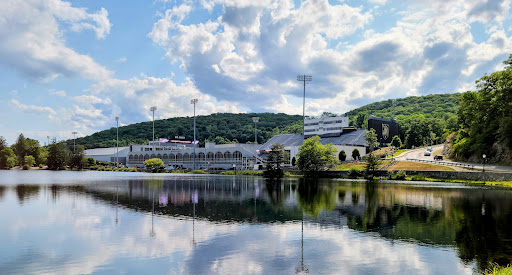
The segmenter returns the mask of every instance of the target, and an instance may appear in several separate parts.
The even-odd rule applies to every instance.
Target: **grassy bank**
[[[453,168],[439,165],[425,163],[408,161],[400,161],[395,164],[387,168],[389,169],[386,170],[396,170],[394,171],[403,170],[426,171],[456,171]]]
[[[497,265],[493,265],[491,268],[487,269],[484,273],[486,275],[512,275],[512,268],[510,265],[504,266],[501,267]]]

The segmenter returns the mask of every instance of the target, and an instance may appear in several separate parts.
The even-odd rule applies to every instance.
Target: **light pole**
[[[196,146],[196,118],[195,113],[196,105],[198,101],[198,99],[193,99],[189,102],[194,105],[194,133],[193,150],[193,155],[194,153],[193,160],[193,170],[195,170],[195,164],[196,150],[195,152]]]
[[[255,124],[255,144],[258,144],[257,139],[257,124],[259,121],[259,117],[252,117],[252,119]]]
[[[303,82],[304,89],[303,104],[303,139],[304,141],[305,133],[305,91],[306,83],[312,81],[312,76],[310,75],[298,75],[297,78],[297,80]]]
[[[73,153],[76,153],[76,145],[75,147],[76,134],[79,132],[73,131],[72,133],[74,136],[74,148]]]
[[[119,117],[116,116],[115,121],[116,119],[116,127],[117,133],[116,131],[117,141],[116,157],[117,168],[118,167],[119,169],[118,152],[119,147],[118,132],[118,125]]]
[[[486,154],[484,154],[482,155],[483,159],[483,167],[482,172],[485,172],[485,166]]]
[[[152,106],[150,109],[151,112],[152,110],[153,114],[153,141],[152,139],[153,146],[153,154],[155,154],[155,142],[154,144],[155,138],[154,122],[154,113],[157,109],[157,107],[156,106]]]
[[[50,145],[50,136],[47,136],[48,143],[47,144],[49,147]]]

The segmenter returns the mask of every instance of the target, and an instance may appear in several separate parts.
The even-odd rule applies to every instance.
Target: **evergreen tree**
[[[356,159],[360,158],[360,153],[358,149],[356,147],[352,152],[351,157],[352,155],[353,160],[358,160]]]
[[[345,151],[343,150],[341,150],[338,156],[339,160],[342,162],[346,160],[347,155]]]
[[[28,145],[25,138],[23,134],[20,134],[17,139],[15,144],[13,145],[14,147],[14,152],[18,160],[18,163],[21,165],[25,164],[24,163],[24,157],[27,155]]]

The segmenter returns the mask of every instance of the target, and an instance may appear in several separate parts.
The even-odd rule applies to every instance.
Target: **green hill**
[[[247,114],[243,113],[238,114],[228,113],[218,113],[209,115],[196,117],[196,138],[202,145],[206,139],[222,144],[237,141],[243,143],[250,142],[254,142],[254,124],[252,120],[254,116],[261,117],[257,125],[258,141],[261,144],[276,134],[293,132],[302,133],[302,116],[296,115],[289,115],[281,113],[276,114],[272,113],[251,113]],[[160,120],[155,120],[155,138],[159,137],[163,138],[172,139],[176,136],[183,136],[188,140],[193,140],[193,117],[177,117]],[[153,125],[152,121],[148,121],[119,127],[119,136],[120,146],[127,146],[130,144],[147,144],[152,138],[152,129]],[[116,127],[76,139],[76,144],[84,145],[87,148],[92,148],[111,147],[116,145]]]
[[[402,139],[407,146],[417,146],[433,142],[439,142],[446,129],[458,128],[456,115],[460,94],[438,94],[425,96],[397,99],[396,118],[401,126],[401,132]],[[243,143],[254,141],[254,124],[251,117],[257,116],[261,118],[257,126],[258,134],[258,143],[263,143],[275,135],[285,133],[302,133],[302,116],[296,115],[265,113],[234,114],[230,113],[218,113],[205,116],[196,116],[196,136],[202,146],[206,139],[219,143],[227,143],[237,141]],[[178,117],[155,121],[155,137],[172,139],[176,136],[184,136],[188,140],[193,140],[193,117]],[[359,128],[366,128],[369,116],[373,115],[377,117],[392,118],[393,114],[392,99],[369,104],[346,113],[350,118],[350,124]],[[120,146],[126,146],[130,144],[147,144],[152,138],[152,122],[148,121],[124,126],[119,128],[119,134]],[[116,132],[115,127],[79,139],[75,142],[88,148],[108,147],[115,146]],[[335,115],[330,113],[324,113],[324,115]]]

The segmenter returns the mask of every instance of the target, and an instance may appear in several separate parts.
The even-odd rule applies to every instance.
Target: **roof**
[[[321,138],[320,141],[323,145],[332,143],[334,145],[339,145],[362,146],[368,146],[364,137],[365,130],[357,130],[347,133],[343,134],[337,137],[329,137]],[[298,146],[302,145],[303,139],[301,134],[284,134],[280,135],[276,135],[264,144],[259,148],[260,151],[265,150],[270,150],[274,144],[282,144],[286,147],[291,146]]]
[[[116,154],[117,150],[116,151],[117,147],[112,147],[108,148],[101,148],[89,149],[85,150],[85,154],[86,156],[105,155],[112,155]],[[119,147],[119,152],[122,152],[120,151],[130,148],[128,147]]]

